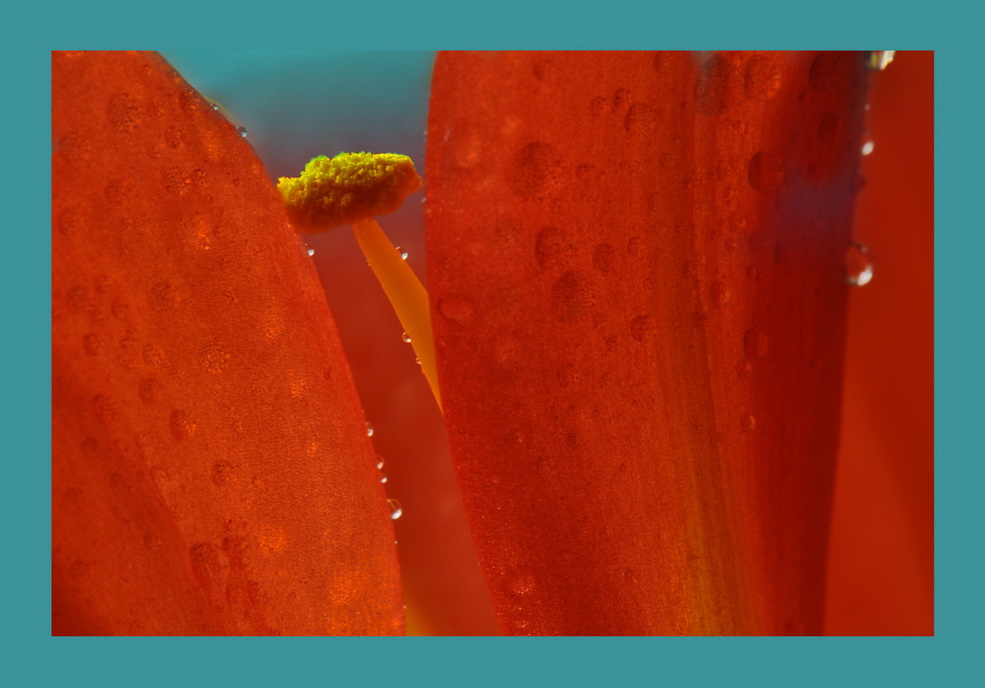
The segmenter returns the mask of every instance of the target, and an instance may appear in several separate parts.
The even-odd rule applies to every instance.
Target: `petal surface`
[[[813,634],[821,632],[826,545],[838,432],[847,291],[842,267],[855,197],[866,77],[862,53],[443,53],[433,75],[426,178],[429,273],[441,385],[454,460],[479,554],[504,632],[515,634]]]
[[[316,635],[327,634],[386,635],[403,633],[403,615],[390,509],[378,480],[365,422],[318,277],[259,161],[237,131],[157,55],[147,53],[54,53],[53,58],[53,444],[52,507],[53,633],[79,635]]]

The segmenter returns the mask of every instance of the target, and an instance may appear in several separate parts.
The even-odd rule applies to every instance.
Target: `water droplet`
[[[117,411],[116,404],[108,395],[98,394],[92,398],[92,403],[95,414],[100,423],[105,425],[110,423],[115,419]]]
[[[310,246],[306,248],[307,255],[312,257],[315,253],[315,249]]]
[[[630,95],[629,91],[623,88],[618,88],[615,92],[612,99],[613,105],[617,108],[621,108],[625,106],[629,99]]]
[[[743,414],[740,420],[740,427],[743,432],[752,432],[756,427],[756,420],[754,416],[747,413]]]
[[[198,425],[192,420],[185,411],[179,410],[173,410],[169,419],[169,428],[172,435],[175,439],[182,440],[192,437],[195,433]]]
[[[402,247],[398,246],[394,248],[400,256],[402,260],[407,260],[409,254],[407,250]]]
[[[659,112],[648,105],[644,103],[634,103],[630,108],[624,119],[624,127],[628,133],[634,135],[647,136],[651,135],[658,130],[659,124]]]
[[[218,103],[210,101],[212,105],[212,109],[216,111],[220,110],[219,109],[219,107]]]
[[[366,433],[368,437],[372,437],[374,434],[374,429],[372,425],[372,424],[367,421],[366,424]]]
[[[402,340],[406,343],[411,343],[412,339],[411,338],[406,332],[402,332]]]
[[[520,597],[525,597],[534,593],[536,589],[536,581],[533,575],[528,574],[524,575],[518,575],[511,580],[509,584],[510,592],[514,595]]]
[[[751,328],[744,334],[743,345],[746,358],[751,360],[763,358],[767,353],[769,349],[769,337],[763,332],[755,328]]]
[[[781,161],[774,155],[766,151],[760,151],[751,158],[748,165],[747,176],[750,186],[758,191],[767,191],[780,185],[784,178],[784,170]]]
[[[561,183],[562,160],[555,147],[545,142],[535,141],[520,148],[513,157],[509,175],[509,185],[515,195],[525,198],[534,197],[555,190]]]
[[[239,134],[241,137],[246,138],[248,134],[248,133],[247,129],[243,126],[239,126],[236,130]]]
[[[867,63],[868,68],[873,71],[884,71],[893,60],[896,52],[897,51],[887,50],[885,51],[871,51]]]
[[[858,243],[852,243],[846,251],[845,262],[846,283],[852,286],[863,286],[869,283],[873,277],[873,265],[869,251],[865,245]]]
[[[593,117],[600,117],[612,113],[612,105],[608,98],[599,96],[592,99],[589,106],[590,112]]]
[[[764,55],[759,55],[751,57],[746,65],[744,80],[744,89],[746,97],[752,100],[766,100],[773,97],[779,90],[781,83],[781,76],[778,68],[773,59]]]
[[[419,358],[415,358],[415,363],[419,366],[423,364]]]
[[[446,319],[452,321],[463,321],[468,319],[473,310],[472,303],[466,298],[452,295],[441,299],[438,303],[438,312]]]
[[[863,133],[861,152],[861,156],[868,156],[873,152],[875,143],[870,131],[866,130]]]
[[[173,308],[178,299],[177,291],[167,282],[157,282],[152,288],[149,297],[150,307],[154,312],[163,313]]]
[[[146,364],[152,367],[159,367],[162,365],[164,357],[164,352],[162,348],[155,344],[147,344],[143,350],[143,357]]]
[[[73,209],[68,209],[59,213],[56,220],[56,224],[58,228],[63,234],[70,235],[75,233],[84,225],[84,221],[82,220],[80,211]]]
[[[734,80],[736,69],[732,61],[727,55],[715,54],[701,66],[695,88],[695,103],[698,113],[704,115],[721,115],[733,101],[732,94],[735,87]]]
[[[388,481],[388,479],[386,475],[385,474],[381,474],[381,478],[380,481],[382,484],[386,484]]]
[[[224,370],[229,360],[231,359],[231,355],[216,344],[211,344],[202,351],[201,360],[201,365],[204,370],[212,374],[221,374]]]
[[[377,455],[377,461],[376,467],[381,470],[384,466],[384,460],[381,456]]]
[[[730,292],[727,285],[721,282],[713,282],[710,289],[711,294],[711,298],[713,305],[719,308],[723,307],[730,300]]]
[[[535,239],[534,254],[536,262],[543,269],[567,266],[574,250],[574,245],[562,230],[552,226],[548,226],[539,230]]]
[[[570,271],[563,274],[555,283],[552,288],[551,303],[551,310],[554,317],[560,322],[569,323],[577,322],[587,318],[597,301],[597,287],[594,279],[584,273]]]
[[[135,131],[141,123],[140,112],[140,101],[135,97],[129,94],[124,93],[115,95],[108,100],[107,115],[110,125],[119,132],[127,133]]]
[[[400,502],[395,499],[391,498],[387,500],[391,510],[391,518],[394,520],[399,519],[402,515],[402,508]]]

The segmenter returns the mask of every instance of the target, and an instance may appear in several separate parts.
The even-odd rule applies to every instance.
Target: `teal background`
[[[982,350],[980,170],[982,93],[979,22],[946,1],[915,14],[898,5],[760,3],[758,7],[712,2],[666,9],[612,1],[598,5],[501,1],[474,8],[458,2],[366,6],[210,6],[181,2],[139,7],[132,3],[90,3],[72,8],[16,6],[6,11],[8,34],[2,59],[7,160],[0,168],[6,218],[1,291],[7,320],[2,340],[7,382],[0,415],[7,438],[4,449],[4,673],[16,685],[386,685],[713,685],[751,682],[756,685],[950,685],[981,673],[981,469]],[[330,47],[340,50],[466,48],[862,48],[937,49],[936,401],[937,497],[937,634],[935,638],[601,639],[306,639],[49,638],[50,280],[50,73],[49,49],[170,47],[174,50]],[[262,124],[246,119],[257,142],[267,135]]]

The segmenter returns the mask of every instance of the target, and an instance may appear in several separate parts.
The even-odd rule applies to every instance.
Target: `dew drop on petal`
[[[721,308],[727,304],[731,296],[728,286],[722,282],[717,281],[712,284],[710,289],[712,302],[716,307]]]
[[[403,260],[407,260],[409,254],[407,250],[403,247],[397,246],[395,249]]]
[[[367,422],[366,425],[366,433],[368,437],[372,437],[374,434],[374,429],[371,423]]]
[[[405,332],[403,332],[402,336],[402,340],[406,343],[411,343],[411,337]]]
[[[869,251],[865,245],[858,243],[852,243],[848,248],[845,255],[845,274],[846,283],[852,286],[863,286],[869,283],[873,277],[873,265]]]
[[[248,134],[248,132],[246,128],[242,126],[240,126],[236,128],[237,131],[241,137],[246,138]]]

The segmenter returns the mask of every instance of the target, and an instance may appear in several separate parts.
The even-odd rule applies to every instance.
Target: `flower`
[[[443,54],[435,67],[427,167],[430,285],[449,435],[478,551],[505,632],[521,634],[815,633],[820,631],[826,531],[836,448],[845,291],[839,273],[856,186],[864,72],[859,54],[606,54]],[[348,369],[319,289],[248,146],[178,78],[147,54],[80,54],[55,59],[54,510],[55,630],[70,633],[400,633],[402,623],[390,524]]]

